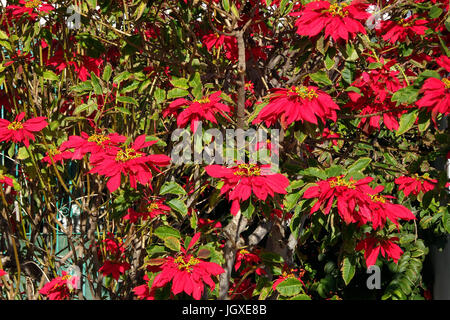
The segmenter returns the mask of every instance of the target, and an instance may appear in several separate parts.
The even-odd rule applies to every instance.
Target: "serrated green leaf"
[[[327,86],[328,85],[332,85],[332,83],[325,71],[318,71],[318,72],[311,74],[310,75],[311,79],[318,84]]]
[[[356,270],[354,258],[355,257],[351,256],[349,257],[345,257],[342,262],[341,272],[343,280],[347,286],[353,278]]]

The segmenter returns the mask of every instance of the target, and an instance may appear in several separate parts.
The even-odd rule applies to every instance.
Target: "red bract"
[[[15,120],[11,122],[5,119],[0,119],[0,141],[11,141],[15,143],[24,143],[25,147],[29,147],[29,140],[35,141],[35,136],[34,138],[33,132],[39,132],[49,124],[45,121],[46,117],[38,117],[27,120],[24,122],[22,122],[25,116],[25,112],[23,112],[16,116]]]
[[[127,214],[123,218],[124,220],[128,220],[132,223],[135,223],[140,217],[143,220],[152,219],[159,215],[166,215],[170,212],[171,208],[165,205],[162,200],[156,200],[154,201],[148,201],[148,203],[139,210],[140,212],[135,211],[133,208],[129,208]]]
[[[413,195],[417,195],[421,192],[425,193],[429,191],[434,189],[436,184],[437,184],[437,180],[428,178],[420,177],[416,174],[414,177],[402,176],[395,179],[395,183],[399,185],[399,190],[402,190],[407,197],[411,192]]]
[[[369,4],[356,0],[349,4],[342,2],[332,4],[327,1],[316,1],[310,2],[304,6],[304,9],[299,12],[292,13],[291,15],[299,17],[295,24],[297,28],[297,34],[305,36],[313,37],[324,31],[325,38],[330,37],[336,41],[342,39],[346,41],[350,38],[354,38],[359,33],[366,34],[366,30],[362,24],[370,15],[366,10]]]
[[[64,271],[62,271],[62,276],[57,277],[44,285],[42,289],[38,292],[41,294],[47,296],[51,300],[64,300],[69,299],[73,291],[73,289],[77,289],[76,285],[77,283],[77,277],[69,275]]]
[[[165,262],[159,267],[161,271],[155,278],[152,284],[151,290],[152,290],[166,286],[170,282],[172,282],[171,292],[175,295],[184,292],[197,300],[200,300],[203,294],[205,285],[206,284],[211,288],[211,292],[215,288],[215,284],[211,277],[216,276],[224,272],[222,267],[215,263],[204,261],[194,257],[190,254],[183,253],[175,258],[173,257],[169,257],[165,258]]]
[[[240,273],[240,275],[244,275],[253,265],[257,265],[261,263],[261,259],[258,255],[260,251],[255,251],[255,253],[252,253],[245,249],[240,249],[236,254],[235,267],[235,271],[238,271],[242,264],[243,262],[245,267]],[[265,270],[261,268],[256,268],[255,273],[259,275],[266,274]]]
[[[358,204],[367,202],[369,198],[366,192],[370,187],[368,185],[374,178],[368,177],[356,181],[352,178],[345,180],[340,176],[317,182],[317,186],[312,186],[305,191],[303,198],[309,199],[318,198],[318,200],[311,209],[311,214],[321,208],[325,215],[329,214],[335,198],[337,199],[337,207],[339,215],[347,224],[359,222],[360,223],[365,223],[368,221],[368,217],[361,216],[359,212],[355,211],[356,205]]]
[[[108,276],[110,275],[116,280],[118,280],[120,276],[130,269],[130,264],[124,261],[116,261],[106,260],[103,265],[99,270],[104,276]]]
[[[224,115],[230,111],[230,107],[220,102],[223,99],[220,97],[222,93],[220,90],[210,95],[199,100],[190,101],[183,98],[178,99],[172,102],[163,112],[163,116],[165,117],[169,114],[175,114],[178,109],[182,106],[187,106],[177,117],[177,127],[184,128],[188,122],[193,133],[197,130],[198,122],[202,120],[208,120],[217,125],[217,121],[215,115],[218,113]]]
[[[1,185],[6,184],[8,186],[14,187],[13,186],[13,179],[4,175],[0,172],[0,186],[3,186]]]
[[[398,109],[395,104],[391,101],[392,94],[402,88],[405,84],[397,78],[399,71],[395,71],[390,68],[397,63],[396,59],[385,62],[383,58],[378,61],[368,57],[368,62],[381,64],[380,66],[363,73],[352,83],[353,87],[358,88],[358,92],[352,91],[347,93],[351,101],[344,106],[349,107],[354,110],[359,110],[360,115],[366,115],[377,114],[370,117],[362,117],[358,127],[367,127],[371,129],[380,129],[380,120],[382,119],[385,126],[390,130],[397,130],[399,127],[399,121],[400,115],[406,111],[402,109]]]
[[[59,150],[63,152],[64,151],[70,149],[74,149],[72,159],[81,160],[87,153],[91,153],[91,162],[96,162],[97,161],[96,157],[102,155],[105,150],[109,147],[114,146],[118,146],[126,141],[126,137],[115,133],[107,134],[109,135],[97,134],[97,133],[90,136],[86,132],[81,132],[81,136],[70,136],[68,140],[62,143]]]
[[[406,40],[406,38],[412,39],[419,35],[425,35],[425,32],[428,28],[423,25],[429,23],[425,20],[415,20],[417,16],[416,15],[405,19],[401,19],[398,21],[383,21],[381,25],[381,30],[384,35],[382,36],[383,40],[393,44],[398,41],[402,42]]]
[[[286,127],[295,121],[306,121],[314,124],[318,124],[317,117],[324,123],[328,118],[335,122],[337,118],[336,110],[339,110],[339,108],[329,95],[313,86],[302,86],[296,87],[294,86],[289,89],[283,89],[281,88],[273,89],[270,95],[269,103],[259,112],[258,116],[254,119],[253,124],[257,124],[264,121],[267,127],[276,123],[280,119],[282,125]]]
[[[65,151],[61,152],[61,151],[55,148],[51,148],[47,153],[46,151],[46,156],[40,161],[45,162],[49,165],[53,164],[51,163],[61,162],[68,159],[71,159],[73,154],[69,151]]]
[[[396,263],[400,258],[403,253],[402,249],[393,241],[398,241],[398,237],[392,237],[388,239],[381,239],[368,236],[365,239],[360,241],[357,245],[355,249],[358,251],[364,250],[364,259],[365,257],[367,268],[375,264],[378,256],[381,250],[382,256],[387,258],[387,259],[391,258]]]
[[[39,12],[43,12],[47,13],[54,10],[54,7],[51,5],[43,2],[39,0],[20,0],[19,2],[20,6],[16,5],[10,5],[5,8],[11,10],[12,10],[12,15],[18,17],[20,17],[25,14],[28,14],[29,17],[35,19],[33,18],[37,17]]]
[[[149,285],[148,283],[150,279],[148,277],[146,273],[143,278],[146,282],[145,284],[138,286],[133,289],[134,294],[141,300],[154,300],[154,298],[149,289]]]
[[[396,204],[391,203],[389,199],[394,199],[394,197],[386,195],[377,194],[384,190],[384,186],[378,186],[368,192],[371,200],[368,204],[360,206],[359,210],[361,211],[362,216],[369,217],[369,221],[371,221],[374,229],[383,228],[388,218],[391,221],[398,227],[399,227],[398,219],[409,220],[414,220],[416,219],[413,213],[408,209],[402,205]]]
[[[431,111],[431,112],[434,117],[439,113],[446,115],[450,114],[450,78],[445,78],[441,80],[434,78],[428,78],[424,83],[420,91],[424,94],[422,98],[415,103],[420,108],[426,108]]]
[[[109,191],[112,192],[116,190],[120,187],[122,173],[129,178],[130,186],[136,190],[138,182],[146,186],[152,179],[152,175],[151,168],[155,170],[159,171],[155,166],[167,166],[170,162],[170,157],[162,154],[154,155],[148,155],[140,150],[149,146],[153,145],[156,141],[145,142],[145,135],[140,135],[131,146],[124,149],[116,147],[112,147],[107,150],[93,163],[94,167],[88,173],[97,173],[109,177],[107,184]]]
[[[252,193],[260,200],[266,200],[268,195],[274,197],[275,193],[282,194],[286,194],[286,189],[289,185],[289,181],[284,175],[277,173],[275,174],[271,172],[270,165],[242,164],[229,168],[218,165],[210,165],[204,168],[211,177],[220,178],[225,182],[221,190],[221,194],[227,194],[229,200],[232,201],[231,213],[235,216],[240,209],[240,202],[249,199]]]

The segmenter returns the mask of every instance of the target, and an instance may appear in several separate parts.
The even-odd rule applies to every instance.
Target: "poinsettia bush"
[[[449,158],[450,140],[447,117],[450,112],[450,21],[448,0],[367,1],[175,0],[166,1],[94,0],[68,1],[2,0],[0,23],[0,147],[1,237],[0,292],[4,299],[429,299],[433,281],[429,255],[430,246],[440,246],[450,230],[450,214],[448,208],[448,178],[442,164]],[[223,134],[229,129],[279,131],[279,137],[259,140],[256,147],[279,159],[275,171],[270,163],[250,162],[253,153],[244,147],[243,161],[238,161],[239,150],[232,150],[232,162],[196,161],[176,162],[173,155],[179,141],[175,136],[183,129],[190,149],[202,153],[213,139],[210,129]],[[374,289],[368,288],[368,267],[378,266],[381,283]]]

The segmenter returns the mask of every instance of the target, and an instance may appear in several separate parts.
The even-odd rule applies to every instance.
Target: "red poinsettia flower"
[[[427,20],[420,19],[416,19],[418,15],[413,15],[408,18],[395,21],[390,20],[388,21],[383,21],[381,24],[381,31],[384,35],[382,36],[383,40],[393,44],[398,41],[403,42],[407,37],[411,39],[419,35],[425,35],[425,32],[428,28],[424,26],[428,23]]]
[[[387,259],[391,258],[396,263],[400,258],[403,253],[402,249],[394,242],[400,240],[396,237],[392,237],[388,239],[381,239],[373,237],[368,235],[365,239],[360,241],[356,246],[356,250],[359,251],[364,250],[364,256],[366,263],[367,267],[374,265],[380,252],[381,252],[382,256],[387,258]]]
[[[441,80],[434,78],[428,78],[424,83],[420,91],[424,93],[422,98],[415,103],[420,108],[425,108],[429,109],[434,116],[439,113],[446,115],[450,114],[450,78],[445,78]]]
[[[157,199],[159,200],[149,201],[137,212],[132,208],[128,208],[128,213],[123,218],[124,220],[128,220],[132,223],[135,223],[140,217],[143,220],[152,219],[159,215],[166,215],[170,212],[171,208],[164,204],[163,200]]]
[[[200,300],[203,294],[205,285],[206,284],[211,288],[211,292],[215,287],[215,283],[211,277],[219,275],[224,272],[224,269],[216,263],[208,262],[202,260],[194,257],[193,255],[183,253],[175,257],[169,257],[165,258],[163,264],[158,268],[162,271],[155,277],[151,287],[151,290],[164,287],[170,282],[172,282],[171,292],[175,295],[184,292],[197,300]]]
[[[12,10],[12,15],[17,17],[21,17],[22,15],[26,14],[33,19],[38,16],[38,13],[41,12],[47,13],[56,9],[52,5],[45,3],[39,0],[20,0],[19,3],[21,5],[10,5],[5,8],[11,10]]]
[[[437,180],[423,177],[419,177],[416,173],[413,177],[403,176],[396,178],[394,182],[399,185],[399,190],[403,190],[406,197],[411,193],[414,195],[418,195],[421,192],[425,193],[429,191],[434,189],[438,181]]]
[[[62,143],[59,149],[62,152],[69,149],[74,149],[72,157],[73,160],[79,160],[83,158],[87,153],[91,153],[91,161],[95,163],[97,161],[96,157],[101,156],[106,149],[111,146],[117,146],[125,142],[127,138],[123,136],[116,133],[112,133],[107,135],[99,134],[94,134],[90,136],[86,132],[81,132],[81,136],[70,136],[68,140]]]
[[[102,266],[99,270],[104,276],[108,276],[110,275],[116,280],[118,280],[120,276],[124,274],[126,271],[130,269],[130,264],[125,261],[116,261],[106,260]]]
[[[2,277],[8,274],[2,269],[0,269],[0,277]]]
[[[46,151],[46,156],[40,161],[45,162],[46,162],[48,166],[52,164],[53,163],[61,162],[68,159],[72,159],[73,153],[69,151],[61,151],[55,148],[51,148],[47,153]]]
[[[359,222],[360,223],[365,223],[368,218],[363,217],[355,209],[358,204],[367,202],[370,199],[366,192],[370,188],[368,185],[374,178],[368,177],[356,181],[352,177],[348,180],[343,179],[343,176],[329,178],[318,182],[317,181],[317,186],[312,186],[305,191],[303,198],[309,199],[318,198],[318,200],[311,209],[311,214],[322,208],[322,210],[325,215],[329,214],[335,198],[337,199],[337,207],[339,215],[347,224]]]
[[[240,209],[240,202],[249,199],[252,193],[260,200],[266,200],[268,195],[274,197],[275,193],[282,194],[286,194],[286,189],[289,185],[289,180],[283,175],[279,173],[275,174],[271,172],[270,165],[242,164],[229,168],[218,165],[210,165],[205,168],[206,172],[211,176],[215,178],[220,178],[225,182],[221,190],[221,194],[227,194],[229,200],[232,201],[231,213],[235,216]]]
[[[336,121],[337,117],[336,110],[339,110],[339,108],[329,95],[313,86],[302,86],[296,87],[294,86],[289,89],[284,89],[280,88],[272,89],[269,102],[259,113],[257,117],[253,120],[253,124],[257,124],[264,121],[267,126],[271,126],[280,119],[282,125],[286,127],[295,121],[306,121],[314,124],[318,124],[317,117],[324,122],[328,119]]]
[[[237,251],[236,255],[235,266],[235,271],[238,271],[242,264],[244,264],[245,268],[239,274],[244,275],[252,266],[253,265],[257,265],[261,263],[261,258],[258,256],[259,252],[258,250],[254,251],[254,253],[250,252],[249,251],[245,249],[240,249],[242,250]],[[261,268],[257,268],[255,271],[256,274],[261,275],[266,274],[265,270]]]
[[[35,136],[34,138],[33,132],[39,132],[49,124],[45,121],[46,117],[36,117],[22,122],[25,116],[25,112],[23,112],[16,116],[15,120],[11,122],[5,119],[0,119],[0,141],[11,141],[15,143],[23,142],[26,147],[29,147],[29,139],[35,141]]]
[[[131,188],[137,189],[137,182],[146,185],[153,179],[151,168],[159,172],[156,166],[167,166],[170,162],[170,157],[162,154],[152,155],[148,155],[140,150],[149,146],[153,145],[156,141],[145,142],[145,135],[140,135],[131,146],[124,149],[116,147],[112,147],[107,150],[93,163],[94,167],[88,173],[95,173],[109,177],[107,184],[108,189],[112,192],[116,190],[120,187],[122,174],[128,176]]]
[[[217,33],[213,33],[202,36],[202,42],[206,47],[208,51],[211,51],[214,46],[217,49],[223,49],[225,56],[228,60],[236,61],[238,58],[238,50],[237,41],[236,37],[216,34]]]
[[[78,277],[69,275],[64,271],[62,271],[62,276],[57,277],[44,285],[42,289],[38,292],[41,294],[48,297],[51,300],[62,300],[69,299],[74,289],[78,289],[77,288]]]
[[[133,289],[134,294],[141,300],[154,300],[154,297],[152,293],[150,292],[148,283],[150,279],[149,278],[147,274],[143,276],[143,278],[146,283],[142,285],[138,286],[134,288]]]
[[[178,127],[183,128],[185,127],[187,123],[190,123],[190,128],[192,132],[196,132],[200,120],[208,120],[217,125],[217,121],[215,115],[218,113],[224,115],[230,111],[230,107],[220,102],[223,99],[220,97],[222,93],[221,90],[199,100],[190,101],[183,98],[177,99],[170,104],[163,112],[163,116],[165,117],[169,114],[176,114],[176,111],[182,106],[187,106],[177,117],[177,123]]]
[[[405,86],[405,83],[400,81],[398,78],[399,71],[392,70],[391,67],[398,62],[394,59],[387,61],[381,59],[378,61],[372,58],[367,58],[368,62],[379,66],[364,72],[352,83],[352,87],[357,88],[357,91],[351,91],[347,93],[351,101],[344,106],[359,111],[360,116],[371,115],[373,116],[362,117],[358,126],[368,129],[380,129],[380,120],[382,119],[385,126],[390,130],[397,130],[399,127],[399,119],[402,113],[407,112],[406,110],[398,108],[391,100],[392,94]]]
[[[346,2],[339,2],[331,3],[327,1],[313,1],[306,4],[300,12],[291,13],[292,16],[300,16],[294,25],[297,27],[297,34],[304,36],[313,37],[324,31],[325,38],[330,37],[336,41],[343,38],[346,42],[350,38],[354,38],[357,33],[366,34],[366,30],[362,24],[370,15],[366,10],[370,4],[358,0],[354,0],[349,4]]]
[[[394,197],[386,195],[378,194],[384,190],[384,186],[378,186],[373,189],[369,191],[369,195],[372,201],[365,205],[360,206],[359,210],[364,217],[368,217],[368,221],[371,221],[374,229],[383,228],[388,218],[391,221],[398,227],[399,226],[398,219],[409,220],[415,220],[416,218],[412,212],[404,206],[398,204],[394,204],[388,199],[394,199]]]

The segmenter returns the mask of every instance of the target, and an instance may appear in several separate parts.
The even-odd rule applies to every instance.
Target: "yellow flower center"
[[[57,149],[53,149],[55,148],[48,150],[48,155],[51,155],[52,157],[58,154],[61,154],[61,151]]]
[[[117,154],[115,160],[119,162],[124,162],[137,158],[141,157],[141,154],[137,153],[136,152],[133,148],[126,148],[124,152],[124,150],[120,150]]]
[[[195,102],[199,102],[197,103],[203,104],[210,103],[210,99],[208,97],[204,97],[204,98],[196,100],[193,101]]]
[[[353,189],[355,189],[355,185],[356,181],[347,181],[345,180],[341,177],[337,177],[336,180],[333,180],[329,181],[329,184],[331,188],[334,188],[340,186],[344,186]]]
[[[344,17],[348,15],[348,13],[347,11],[343,11],[344,8],[348,6],[348,4],[344,3],[334,3],[333,5],[332,3],[327,11],[333,16],[339,16]]]
[[[450,89],[450,78],[445,78],[443,80],[442,78],[442,82],[444,83],[446,89]]]
[[[304,86],[299,86],[301,87],[294,87],[290,92],[295,94],[299,96],[303,99],[307,99],[311,100],[318,97],[318,95],[314,89],[310,89]]]
[[[179,256],[173,261],[178,265],[178,269],[181,270],[185,270],[189,272],[191,271],[191,267],[200,263],[201,261],[191,256],[188,262],[185,261],[183,257],[184,256]]]
[[[33,9],[38,7],[43,3],[39,0],[31,0],[25,3],[25,5],[26,8],[33,8]]]
[[[94,142],[100,145],[104,142],[110,140],[110,138],[106,136],[98,134],[91,135],[88,139],[89,142]]]
[[[12,130],[16,131],[22,129],[23,129],[23,124],[20,122],[14,121],[10,123],[7,128],[10,130]]]
[[[158,209],[159,209],[159,207],[158,203],[154,202],[150,204],[147,208],[148,211],[152,211]]]
[[[370,196],[372,200],[372,201],[376,202],[385,203],[386,201],[386,200],[383,196],[379,195],[370,195]]]
[[[259,167],[254,164],[241,164],[239,165],[238,166],[238,171],[237,169],[234,173],[234,175],[250,177],[251,176],[259,176],[261,175],[261,171]]]
[[[247,251],[249,250],[243,249],[238,252],[241,254],[248,254],[251,252]]]

